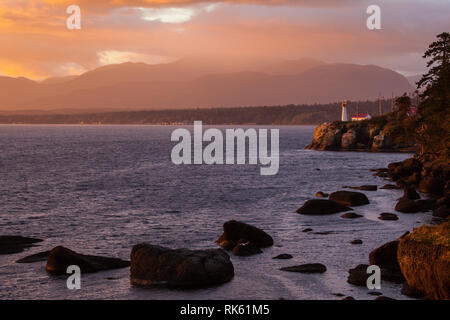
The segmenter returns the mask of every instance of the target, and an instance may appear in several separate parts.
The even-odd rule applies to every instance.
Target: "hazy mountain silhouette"
[[[0,77],[0,110],[23,109],[31,110],[70,109],[83,111],[90,110],[114,110],[157,109],[250,106],[296,104],[327,103],[344,99],[359,100],[375,99],[381,94],[389,98],[392,93],[398,95],[413,89],[405,77],[391,70],[371,65],[366,66],[350,64],[329,64],[312,59],[300,59],[300,60],[244,65],[230,61],[218,64],[213,61],[195,60],[182,60],[171,63],[156,65],[150,65],[142,63],[128,63],[104,66],[74,77],[52,78],[46,81],[38,82],[23,78]]]

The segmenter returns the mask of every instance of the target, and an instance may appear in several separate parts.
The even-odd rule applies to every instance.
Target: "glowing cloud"
[[[153,55],[143,54],[133,52],[125,51],[110,50],[106,50],[97,53],[98,58],[101,65],[117,64],[128,62],[143,62],[149,64],[154,64],[167,63],[176,60],[176,59],[169,57],[157,55]]]
[[[191,20],[195,14],[195,10],[191,8],[171,8],[157,9],[153,9],[139,8],[142,12],[142,19],[148,21],[158,21],[164,23],[170,23],[174,24],[183,23]]]

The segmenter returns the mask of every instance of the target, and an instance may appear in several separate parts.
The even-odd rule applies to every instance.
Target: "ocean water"
[[[431,213],[399,214],[399,221],[382,221],[377,219],[380,212],[393,212],[394,201],[402,195],[399,190],[381,190],[366,193],[372,203],[354,209],[363,219],[342,219],[339,214],[324,216],[304,216],[293,213],[307,200],[313,198],[317,191],[330,192],[341,190],[344,185],[375,184],[381,186],[388,182],[371,175],[368,169],[383,167],[389,163],[407,158],[409,154],[345,152],[320,152],[303,149],[312,139],[314,126],[280,127],[280,170],[276,176],[261,176],[259,166],[242,165],[176,166],[171,163],[170,155],[173,145],[170,136],[175,127],[159,126],[49,126],[0,125],[0,234],[31,236],[46,240],[21,254],[0,255],[0,299],[309,299],[342,299],[333,294],[351,295],[357,299],[374,299],[366,289],[347,284],[348,270],[361,263],[368,263],[368,255],[371,250],[402,235],[406,231],[431,221]],[[62,245],[81,253],[111,256],[128,259],[133,245],[143,242],[175,248],[203,249],[217,247],[215,240],[221,235],[223,223],[231,219],[241,220],[261,228],[274,237],[275,245],[265,249],[263,254],[247,257],[231,257],[235,270],[235,278],[228,283],[210,288],[191,290],[178,290],[163,288],[140,288],[130,285],[128,268],[82,275],[82,290],[67,290],[65,276],[49,276],[45,270],[45,262],[26,264],[14,263],[21,257]],[[317,262],[325,264],[328,270],[323,274],[299,274],[280,271],[280,267]],[[400,294],[400,286],[383,281],[381,293],[392,298],[408,299]],[[271,257],[287,252],[295,257],[290,260],[275,260]],[[363,239],[363,245],[350,245],[352,239]],[[313,228],[313,233],[302,233],[303,228]]]

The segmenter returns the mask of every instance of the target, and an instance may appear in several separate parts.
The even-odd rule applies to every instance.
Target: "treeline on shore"
[[[217,125],[228,124],[282,125],[314,125],[326,122],[330,122],[340,119],[341,113],[341,106],[340,102],[325,104],[303,105],[222,108],[199,109],[160,110],[144,111],[93,112],[66,114],[62,112],[41,114],[19,113],[0,114],[0,123],[5,124],[156,124],[191,124],[197,120],[201,120],[205,124]],[[364,101],[360,102],[350,101],[347,106],[350,115],[358,112],[367,112],[372,115],[379,115],[379,101]],[[381,109],[383,113],[391,112],[391,100],[381,100]]]

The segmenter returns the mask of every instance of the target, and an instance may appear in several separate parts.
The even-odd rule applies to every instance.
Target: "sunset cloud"
[[[1,0],[0,5],[0,72],[10,76],[23,76],[34,78],[80,73],[106,64],[128,62],[161,63],[184,57],[204,57],[226,61],[277,59],[294,59],[302,57],[312,57],[328,61],[376,64],[394,69],[407,74],[418,73],[424,71],[423,52],[437,34],[450,29],[448,18],[449,2],[438,0],[378,0],[382,10],[382,31],[369,31],[366,27],[366,8],[372,2],[361,0],[344,1],[326,0],[220,0],[209,1],[187,0],[77,0]],[[66,30],[66,6],[75,3],[81,6],[82,30]]]

